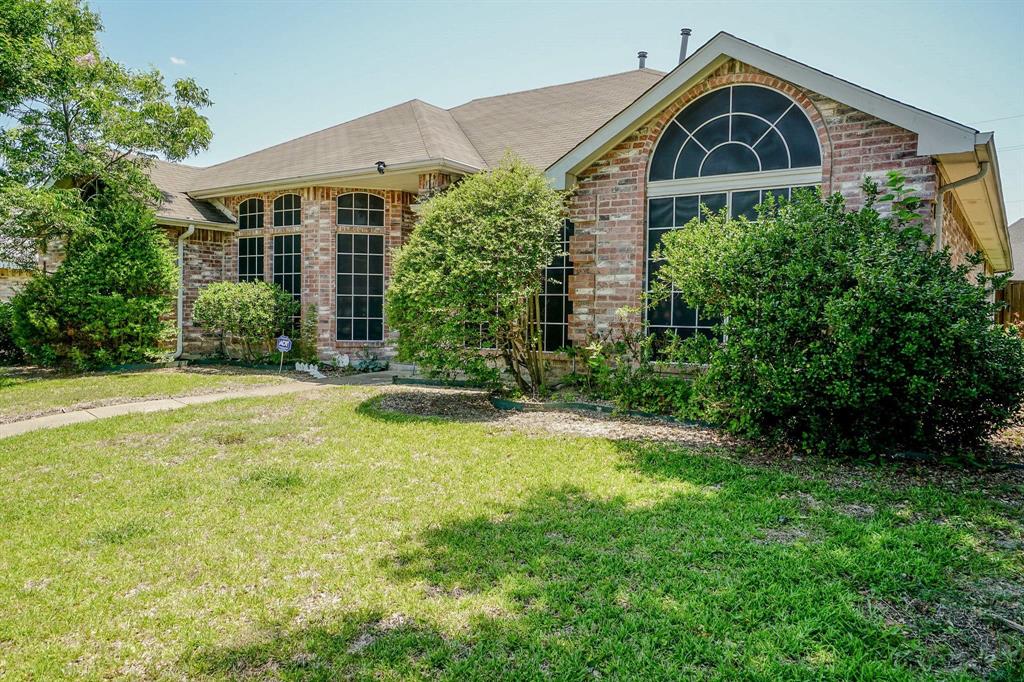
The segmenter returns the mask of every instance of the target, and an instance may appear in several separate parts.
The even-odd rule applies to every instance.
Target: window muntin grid
[[[238,240],[238,281],[243,282],[264,280],[264,237],[245,237]]]
[[[568,332],[568,318],[572,311],[572,303],[569,296],[569,278],[573,273],[573,264],[568,254],[569,240],[575,229],[571,221],[565,220],[560,233],[560,251],[549,266],[544,269],[544,286],[539,298],[542,342],[544,351],[555,351],[571,345]]]
[[[301,215],[301,197],[296,194],[285,194],[274,199],[273,206],[273,227],[290,226],[300,226],[302,222]]]
[[[364,192],[351,192],[337,196],[336,202],[337,208],[336,223],[340,226],[357,226],[384,227],[384,201],[382,197]]]
[[[813,167],[821,165],[821,154],[817,134],[802,108],[786,96],[769,88],[752,85],[737,85],[718,89],[704,95],[685,107],[666,127],[659,140],[650,164],[649,179],[653,182]]]
[[[301,236],[297,234],[289,235],[275,235],[273,239],[273,282],[290,294],[297,303],[301,303],[302,276],[302,259]],[[300,318],[296,315],[293,319],[293,326],[297,325]]]
[[[337,276],[336,305],[337,339],[344,341],[383,341],[384,240],[382,235],[339,233],[337,237]]]
[[[239,205],[238,212],[238,225],[239,229],[252,229],[264,227],[264,203],[262,199],[256,198],[251,198],[244,201]]]

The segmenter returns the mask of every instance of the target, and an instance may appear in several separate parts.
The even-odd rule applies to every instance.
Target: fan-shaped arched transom
[[[765,171],[776,171],[821,166],[821,155],[817,134],[804,112],[795,102],[777,91],[755,85],[736,85],[715,90],[702,96],[687,106],[668,124],[659,141],[650,165],[649,181],[676,180]]]

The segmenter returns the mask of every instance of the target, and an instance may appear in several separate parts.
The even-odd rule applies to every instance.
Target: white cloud
[[[185,59],[174,56],[170,56],[170,62],[176,65],[183,65],[187,63]]]

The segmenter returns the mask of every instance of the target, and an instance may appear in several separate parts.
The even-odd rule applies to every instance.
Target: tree
[[[91,369],[150,360],[160,354],[160,344],[172,337],[174,325],[166,316],[174,299],[178,271],[173,252],[164,233],[156,227],[152,210],[133,199],[108,190],[95,199],[88,224],[76,230],[67,241],[66,258],[51,276],[37,272],[13,300],[14,338],[27,357],[37,364],[82,369]]]
[[[559,232],[564,216],[564,196],[552,189],[540,172],[509,154],[495,170],[476,174],[427,202],[410,240],[396,255],[385,308],[391,328],[398,331],[398,357],[446,373],[462,371],[478,381],[492,383],[498,380],[498,372],[481,352],[481,347],[495,348],[522,391],[535,391],[545,383],[540,341],[538,295],[544,283],[542,273],[559,249]]]
[[[169,91],[159,70],[133,71],[102,55],[95,35],[102,28],[99,17],[78,0],[6,0],[0,8],[0,259],[33,268],[35,252],[54,238],[66,239],[78,228],[89,223],[90,202],[97,188],[114,187],[122,197],[154,205],[160,196],[146,176],[147,155],[158,154],[177,161],[207,147],[212,136],[206,119],[197,112],[211,103],[207,92],[190,79],[176,80]]]
[[[838,194],[822,201],[812,189],[796,193],[792,203],[770,201],[760,207],[758,221],[729,220],[724,213],[671,234],[662,241],[662,282],[671,282],[690,304],[698,304],[723,319],[718,330],[724,340],[707,357],[707,370],[696,386],[711,416],[735,432],[819,453],[873,455],[903,450],[924,450],[949,454],[968,454],[1018,411],[1024,396],[1024,344],[995,324],[990,294],[1001,278],[980,276],[972,283],[966,277],[981,256],[954,267],[948,252],[931,250],[931,239],[919,228],[921,200],[909,196],[898,173],[890,175],[888,195],[879,198],[877,187],[866,182],[867,206],[857,212],[848,212]],[[892,201],[892,214],[884,218],[874,207],[878,201]]]

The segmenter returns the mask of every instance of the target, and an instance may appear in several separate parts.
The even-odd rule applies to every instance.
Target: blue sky
[[[189,161],[201,165],[219,162],[416,97],[446,108],[475,98],[635,69],[637,50],[649,51],[649,66],[667,71],[677,63],[679,27],[692,26],[691,50],[723,30],[915,106],[996,133],[1009,220],[1024,216],[1024,1],[993,2],[528,2],[504,3],[271,1],[99,0],[91,3],[104,21],[103,48],[108,55],[134,67],[157,66],[170,78],[191,75],[210,90],[215,105],[207,112],[215,135],[210,150]]]

